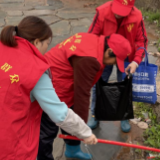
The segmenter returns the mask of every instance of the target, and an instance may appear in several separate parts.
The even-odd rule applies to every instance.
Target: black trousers
[[[54,160],[53,155],[52,157],[53,145],[54,140],[57,136],[58,130],[59,129],[56,125],[48,116],[45,112],[43,112],[41,122],[40,133],[39,148],[38,153],[37,160]],[[80,145],[81,142],[80,141],[70,140],[64,140],[66,144],[71,145]],[[69,135],[71,134],[69,134],[63,130],[61,130],[62,134]]]

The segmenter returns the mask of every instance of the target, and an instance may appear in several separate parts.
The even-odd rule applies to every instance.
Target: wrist
[[[131,62],[135,64],[136,64],[136,65],[138,69],[138,65],[139,66],[137,62],[133,61]]]

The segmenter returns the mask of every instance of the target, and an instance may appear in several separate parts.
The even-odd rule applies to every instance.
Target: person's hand
[[[136,70],[138,66],[136,62],[132,62],[132,64],[131,62],[125,70],[126,75],[130,74],[129,73],[129,69],[131,74],[135,73]]]
[[[97,143],[98,141],[95,135],[93,133],[90,137],[86,138],[85,138],[83,142],[86,144],[92,145]]]

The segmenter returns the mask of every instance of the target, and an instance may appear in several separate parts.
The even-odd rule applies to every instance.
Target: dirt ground
[[[116,157],[115,156],[114,160],[139,160],[137,159],[142,160],[142,157],[144,153],[143,151],[142,154],[137,153],[139,154],[137,154],[135,149],[126,147],[123,147]],[[145,130],[140,129],[138,126],[131,123],[131,127],[132,127],[131,131],[128,135],[127,133],[128,138],[127,143],[136,144],[143,145],[143,136],[142,138],[143,132]],[[126,135],[123,132],[124,136]]]

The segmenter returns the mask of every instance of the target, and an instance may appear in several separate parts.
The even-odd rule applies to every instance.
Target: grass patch
[[[143,134],[144,140],[145,138],[144,144],[151,147],[160,149],[160,124],[156,124],[150,128],[147,129]],[[158,153],[154,153],[150,151],[148,151],[146,152],[152,153],[157,155],[157,158],[153,159],[156,160],[160,160],[160,157]]]
[[[137,118],[141,117],[142,119],[142,121],[146,119],[144,118],[142,113],[145,112],[147,112],[149,117],[151,120],[151,124],[150,124],[148,129],[144,131],[143,135],[144,139],[144,144],[148,146],[156,148],[160,148],[160,123],[157,123],[157,118],[153,110],[153,109],[150,104],[138,102],[134,102],[134,106],[136,106],[134,112],[134,113]],[[158,157],[153,160],[160,160],[160,157]],[[140,153],[140,149],[139,151],[137,148],[136,153]],[[147,151],[147,152],[152,153],[154,152]],[[157,155],[159,154],[155,153],[153,154],[157,154]]]
[[[158,52],[160,52],[160,38],[157,42],[156,47],[158,48]]]
[[[155,125],[157,123],[156,118],[157,120],[157,117],[154,112],[151,106],[149,105],[151,104],[148,104],[140,102],[134,102],[134,106],[136,106],[135,110],[134,108],[134,113],[135,117],[139,118],[140,116],[142,119],[142,121],[145,120],[145,119],[142,113],[144,112],[148,112],[148,115],[151,120],[151,126]]]
[[[160,38],[157,42],[157,45],[155,46],[159,47],[160,45]]]
[[[160,148],[160,125],[158,124],[157,124],[153,126],[152,127],[147,129],[144,133],[144,138],[146,139],[145,144],[155,148]]]
[[[157,10],[156,12],[151,11],[147,11],[142,8],[143,9],[140,9],[144,18],[148,21],[150,22],[154,22],[155,23],[156,21],[157,26],[160,26],[159,21],[160,23],[160,11]]]
[[[145,20],[151,22],[149,23],[153,23],[157,25],[158,31],[160,26],[160,11],[158,10],[154,12],[155,11],[152,11],[148,10],[148,11],[143,9],[142,7],[141,9],[140,9]],[[159,39],[156,46],[158,50],[159,53],[160,51],[160,39]],[[158,32],[159,35],[159,30]]]

